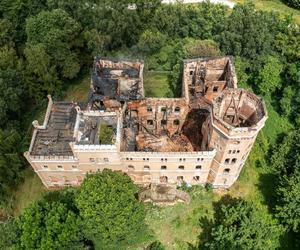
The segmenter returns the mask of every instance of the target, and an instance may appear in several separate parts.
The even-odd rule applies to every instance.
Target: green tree
[[[104,35],[100,33],[97,29],[92,29],[84,32],[83,36],[86,43],[86,45],[89,51],[92,56],[91,57],[95,55],[101,55],[105,54],[111,41],[111,37],[108,35]]]
[[[16,53],[14,49],[10,47],[5,46],[0,49],[0,128],[6,128],[18,123],[20,118],[21,111],[25,110],[23,109],[23,103],[25,99],[25,95],[23,79],[21,72],[22,72],[22,62],[17,58]],[[9,119],[11,121],[8,123]]]
[[[97,0],[93,6],[90,11],[92,11],[93,15],[93,26],[100,34],[104,36],[108,36],[111,41],[110,48],[114,48],[122,46],[131,46],[136,43],[141,33],[148,24],[151,23],[152,16],[154,15],[155,11],[160,4],[160,0],[121,0],[117,1],[111,0],[103,0],[101,1]]]
[[[208,57],[220,56],[221,54],[217,43],[212,40],[198,40],[187,38],[189,39],[184,39],[183,51],[184,59],[189,58],[206,57],[210,56]]]
[[[22,171],[24,168],[24,160],[20,152],[22,151],[22,139],[19,133],[15,130],[11,129],[12,130],[0,130],[0,207],[4,207],[8,199],[12,194],[12,189],[15,188],[22,178]]]
[[[300,203],[300,152],[300,133],[299,129],[290,132],[287,136],[285,136],[282,142],[278,144],[272,153],[271,163],[272,169],[276,170],[277,174],[277,180],[275,191],[277,203],[275,209],[277,217],[279,218],[283,225],[287,226],[288,229],[295,232],[299,234],[300,230],[300,209],[299,211]]]
[[[240,57],[235,57],[234,64],[238,80],[240,86],[246,85],[250,77],[249,73],[247,72],[250,66],[248,62],[249,61],[247,61]]]
[[[225,14],[226,8],[225,6],[212,4],[208,2],[205,2],[200,4],[194,5],[186,5],[178,3],[177,4],[163,5],[156,11],[152,22],[152,26],[159,30],[160,32],[165,34],[172,38],[182,38],[191,37],[197,39],[212,39],[214,35],[218,32],[220,24],[225,21]]]
[[[299,9],[300,9],[300,0],[283,0],[283,2],[284,2],[288,5],[294,8]]]
[[[279,32],[280,20],[273,14],[266,12],[256,11],[252,3],[248,3],[243,5],[237,4],[234,8],[230,16],[225,21],[221,32],[215,37],[221,46],[221,50],[224,54],[244,57],[251,61],[251,69],[256,69],[260,67],[260,57],[270,54],[274,49],[275,36]]]
[[[256,77],[256,82],[258,86],[261,93],[265,94],[270,95],[276,90],[280,88],[281,84],[281,77],[280,75],[282,71],[283,67],[281,63],[278,58],[270,56],[269,56],[265,59],[263,67],[259,70],[258,75],[257,79]]]
[[[137,45],[140,51],[144,52],[142,53],[150,54],[154,53],[158,51],[165,45],[166,41],[166,36],[161,33],[158,31],[151,30],[147,29],[141,35],[139,39],[139,41]]]
[[[296,61],[300,59],[300,26],[294,23],[293,24],[293,20],[286,19],[284,27],[282,31],[276,35],[276,39],[275,42],[276,48],[280,53],[282,55],[289,61],[291,62]]]
[[[263,250],[268,249],[277,249],[279,245],[279,237],[281,232],[281,228],[275,222],[271,217],[271,216],[257,207],[252,203],[238,199],[234,199],[216,208],[215,218],[210,233],[204,248],[209,249],[231,250],[232,249],[259,249]]]
[[[23,96],[22,97],[23,91],[22,81],[18,73],[14,70],[0,70],[0,128],[4,128],[12,125],[12,121],[10,124],[6,124],[9,120],[13,120],[17,121],[20,117],[21,112],[22,108],[21,107]]]
[[[1,47],[5,45],[12,46],[14,45],[14,39],[16,31],[13,28],[13,26],[11,22],[7,19],[3,19],[5,18],[1,19],[0,20],[0,47]]]
[[[26,24],[25,20],[29,17],[37,14],[42,10],[46,9],[46,0],[26,0],[18,1],[4,0],[0,0],[0,18],[4,17],[7,26],[5,27],[9,27],[9,31],[5,33],[10,35],[9,40],[15,44],[19,45],[21,47],[23,46],[26,40],[25,26]]]
[[[18,220],[18,225],[20,232],[20,239],[17,245],[17,249],[82,249],[82,246],[81,242],[80,221],[78,216],[71,210],[68,207],[65,203],[57,202],[48,202],[44,200],[33,204],[27,208]]]
[[[37,100],[43,99],[46,94],[59,94],[62,88],[62,84],[60,80],[56,69],[56,65],[53,65],[51,56],[47,53],[44,44],[38,44],[36,45],[29,45],[26,47],[24,52],[26,57],[27,62],[25,76],[26,82],[26,86],[28,90],[29,94]]]
[[[56,66],[56,70],[62,77],[69,78],[74,78],[78,72],[80,68],[78,57],[77,48],[81,46],[80,35],[81,26],[64,11],[60,9],[57,9],[50,12],[48,11],[42,11],[37,16],[28,18],[26,22],[27,46],[34,46],[39,45],[43,46],[46,52],[51,58],[52,65]]]
[[[285,116],[290,116],[292,112],[292,108],[293,106],[292,102],[294,94],[293,88],[290,86],[288,86],[284,88],[283,92],[283,96],[280,101],[280,105],[281,109],[283,112]]]
[[[276,215],[281,221],[285,225],[290,229],[296,233],[300,233],[300,208],[299,210],[300,202],[300,173],[298,173],[300,169],[298,165],[298,171],[296,174],[289,177],[285,176],[281,178],[279,186],[277,187],[276,192],[278,199],[278,203],[275,209]]]
[[[127,175],[115,172],[106,169],[95,174],[89,174],[85,179],[82,185],[77,198],[76,203],[81,215],[85,229],[88,238],[94,241],[96,245],[99,245],[105,249],[115,248],[117,246],[134,239],[134,236],[144,228],[144,221],[145,213],[143,205],[137,201],[135,196],[138,190],[138,189]]]
[[[59,79],[69,78],[70,79],[74,78],[80,70],[79,58],[79,54],[78,50],[82,45],[80,34],[81,28],[79,24],[67,14],[64,10],[58,9],[51,11],[42,11],[37,15],[26,20],[26,26],[27,42],[25,50],[25,55],[28,63],[26,81],[31,95],[37,99],[40,98],[46,94],[45,92],[52,94],[59,91],[61,88]],[[40,94],[44,91],[44,95]]]
[[[71,0],[46,0],[47,4],[48,10],[61,9],[65,11],[76,20],[76,21],[81,23],[83,27],[85,27],[89,28],[93,27],[93,5],[97,5],[97,1],[93,0],[75,0],[77,1]]]
[[[0,249],[7,250],[12,249],[13,245],[17,242],[19,236],[18,233],[18,229],[14,219],[9,219],[5,221],[0,221]]]

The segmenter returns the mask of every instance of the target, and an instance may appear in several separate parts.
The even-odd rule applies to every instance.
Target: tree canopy
[[[204,248],[209,249],[218,249],[222,250],[237,249],[276,249],[279,245],[279,236],[281,232],[281,229],[271,217],[271,216],[254,205],[253,203],[238,199],[232,199],[232,200],[221,202],[220,207],[216,207],[214,222],[211,228],[209,238],[205,244]]]
[[[29,92],[36,98],[37,98],[47,92],[51,94],[60,89],[60,83],[59,79],[69,78],[71,79],[75,77],[80,70],[79,55],[78,49],[82,46],[80,35],[81,27],[79,23],[77,22],[63,10],[59,9],[56,9],[51,11],[42,11],[37,16],[31,17],[26,21],[26,27],[27,41],[25,50],[25,54],[27,61],[27,73],[29,73],[29,81],[27,81]]]
[[[68,204],[58,201],[50,202],[43,200],[33,204],[27,208],[17,222],[20,233],[20,240],[17,244],[17,249],[82,249],[83,245],[81,242],[82,237],[80,230],[80,220],[76,213],[69,208]]]
[[[106,169],[96,174],[87,175],[82,185],[79,193],[76,199],[76,203],[83,221],[83,225],[88,238],[92,240],[97,240],[101,242],[100,244],[107,249],[114,248],[116,244],[120,244],[129,240],[132,240],[139,231],[144,229],[144,221],[145,213],[143,205],[139,203],[136,198],[137,188],[133,183],[129,176]]]
[[[274,149],[271,161],[273,167],[277,172],[277,177],[278,179],[276,187],[276,194],[277,204],[275,209],[277,217],[281,220],[281,222],[285,225],[291,230],[297,233],[300,233],[300,163],[300,134],[298,129],[285,136],[282,142]]]

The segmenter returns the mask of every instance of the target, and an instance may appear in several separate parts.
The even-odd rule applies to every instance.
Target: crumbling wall
[[[168,98],[170,99],[162,98],[157,99],[155,98],[148,98],[140,102],[138,109],[138,118],[141,123],[140,130],[145,132],[149,132],[157,136],[163,135],[167,135],[171,137],[176,133],[180,132],[186,115],[188,111],[188,107],[184,99],[180,98]]]
[[[235,73],[232,66],[231,57],[220,57],[216,58],[202,58],[190,60],[185,60],[184,67],[183,92],[186,97],[188,91],[188,99],[191,100],[199,98],[204,97],[211,101],[214,98],[220,94],[226,87],[235,88],[236,86],[236,78]]]

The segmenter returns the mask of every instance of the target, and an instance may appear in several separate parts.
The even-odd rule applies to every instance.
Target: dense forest
[[[300,44],[300,29],[290,16],[281,17],[271,12],[257,11],[251,3],[235,6],[231,11],[224,6],[205,3],[190,5],[162,5],[159,0],[25,0],[19,1],[1,0],[0,5],[0,192],[0,249],[135,249],[147,242],[146,249],[165,249],[151,233],[145,222],[148,207],[135,200],[138,189],[127,176],[107,171],[88,176],[80,188],[49,192],[41,200],[34,202],[17,217],[11,216],[9,205],[14,196],[14,191],[24,180],[24,171],[29,167],[22,155],[27,148],[30,140],[30,123],[36,110],[45,105],[46,95],[50,94],[57,99],[62,99],[68,87],[85,72],[89,71],[94,55],[119,57],[144,58],[146,63],[146,70],[169,71],[168,79],[170,90],[169,96],[178,96],[180,92],[182,59],[205,56],[233,55],[240,86],[248,88],[264,98],[279,116],[288,121],[290,126],[284,127],[280,133],[271,130],[272,138],[267,137],[263,152],[264,161],[272,173],[272,178],[266,212],[254,201],[225,196],[214,204],[214,219],[203,223],[207,225],[199,237],[199,244],[187,243],[189,249],[284,249],[287,240],[291,249],[300,249]],[[298,1],[288,1],[293,3],[299,8]],[[194,192],[198,187],[193,187],[189,192]]]

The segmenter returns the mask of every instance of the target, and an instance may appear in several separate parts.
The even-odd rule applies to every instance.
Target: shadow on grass
[[[274,208],[276,204],[276,187],[278,184],[278,180],[279,176],[277,172],[276,166],[272,166],[272,159],[274,152],[275,148],[282,143],[286,135],[286,133],[282,133],[278,135],[277,134],[276,142],[272,145],[270,147],[266,153],[265,158],[265,163],[264,164],[260,161],[256,161],[255,164],[257,168],[262,167],[262,165],[267,165],[267,169],[266,173],[261,173],[259,177],[258,189],[259,189],[263,196],[264,197],[265,205],[267,205],[270,213],[274,212]]]
[[[232,197],[229,195],[225,195],[218,201],[213,203],[214,215],[214,219],[211,219],[206,216],[200,218],[199,223],[201,228],[203,228],[203,229],[202,233],[198,236],[199,243],[197,247],[198,248],[191,248],[188,250],[197,249],[201,250],[208,249],[205,245],[205,244],[211,240],[211,236],[213,227],[214,227],[215,223],[219,223],[220,221],[223,217],[223,213],[221,209],[221,206],[225,205],[226,206],[230,206],[228,205],[233,204],[239,201],[241,199]]]
[[[266,205],[267,205],[269,212],[273,212],[276,201],[275,189],[277,181],[276,182],[277,177],[276,174],[272,173],[264,173],[266,174],[262,174],[259,176],[259,180],[258,187],[264,198],[265,204]]]

